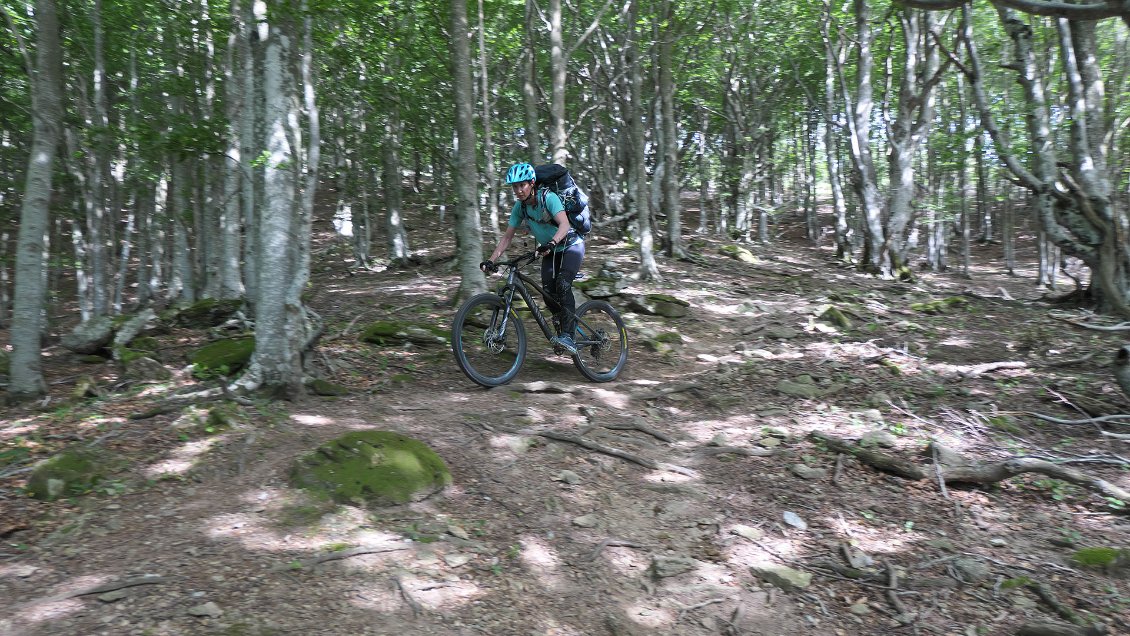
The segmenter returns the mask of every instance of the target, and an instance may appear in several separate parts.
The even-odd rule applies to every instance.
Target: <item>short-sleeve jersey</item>
[[[531,206],[517,200],[513,206],[508,223],[509,227],[518,228],[525,222],[539,245],[549,242],[557,232],[558,227],[554,219],[556,213],[563,211],[564,207],[558,195],[550,191],[546,191],[543,196],[540,192],[535,197],[535,204]],[[566,245],[558,245],[557,251],[565,249]]]

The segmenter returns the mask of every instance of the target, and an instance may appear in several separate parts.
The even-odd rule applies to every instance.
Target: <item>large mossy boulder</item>
[[[105,347],[112,341],[114,334],[114,320],[109,316],[99,316],[86,321],[76,326],[72,331],[61,338],[60,344],[65,348],[75,353],[82,354],[92,354],[99,351]]]
[[[443,460],[425,444],[415,439],[390,431],[355,431],[321,445],[316,450],[301,458],[291,470],[290,477],[293,485],[342,503],[378,507],[396,505],[423,499],[450,485],[452,478]]]
[[[386,320],[381,320],[368,325],[361,334],[360,339],[365,342],[382,345],[386,345],[401,342],[409,342],[421,345],[447,345],[449,335],[447,330],[428,325],[422,325],[405,322]]]
[[[203,299],[189,306],[178,310],[172,318],[175,323],[181,326],[191,328],[206,328],[221,325],[241,309],[244,303],[243,299]]]
[[[52,501],[59,498],[88,492],[107,475],[110,469],[108,462],[93,450],[67,450],[51,457],[38,464],[33,470],[27,484],[26,491],[33,498],[45,501]]]
[[[574,288],[582,291],[588,297],[601,299],[614,297],[620,294],[628,285],[628,281],[624,279],[615,279],[600,276],[576,281],[573,285]]]
[[[678,318],[686,316],[689,312],[690,303],[672,296],[664,294],[647,294],[649,295],[631,298],[627,304],[629,309],[638,313],[649,315],[656,315],[671,318]]]
[[[199,378],[206,378],[218,376],[229,376],[243,369],[249,362],[254,352],[255,340],[252,336],[217,340],[189,354],[189,360],[193,367],[193,375]]]

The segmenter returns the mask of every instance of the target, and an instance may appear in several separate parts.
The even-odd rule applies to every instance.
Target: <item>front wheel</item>
[[[576,312],[577,320],[576,337],[575,341],[578,352],[573,358],[575,366],[588,379],[595,382],[607,382],[616,378],[626,365],[628,354],[628,339],[625,325],[621,317],[608,302],[596,300],[590,300],[581,305]]]
[[[499,386],[512,380],[520,370],[526,354],[527,341],[523,324],[514,312],[507,318],[503,299],[492,293],[483,293],[470,298],[460,309],[454,318],[451,335],[452,348],[457,363],[463,372],[473,381],[485,387]]]

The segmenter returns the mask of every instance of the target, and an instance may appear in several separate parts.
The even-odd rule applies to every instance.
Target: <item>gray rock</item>
[[[577,473],[569,470],[561,470],[553,479],[567,484],[574,485],[581,483],[582,479]]]
[[[891,448],[895,446],[897,441],[894,435],[884,430],[873,430],[864,434],[860,440],[860,445],[866,447],[876,447]]]
[[[751,573],[766,582],[787,591],[807,588],[811,582],[812,574],[785,566],[773,564],[762,564],[750,567]]]
[[[797,382],[785,379],[778,382],[776,389],[779,392],[790,396],[804,398],[815,398],[821,396],[823,392],[820,388],[812,384]]]
[[[598,526],[598,518],[594,513],[573,518],[572,523],[573,525],[584,528],[592,528]]]
[[[807,523],[798,515],[790,511],[785,511],[782,515],[784,522],[788,525],[801,530],[807,529]]]
[[[799,336],[800,332],[790,327],[779,325],[773,325],[766,329],[766,336],[775,339],[782,339],[786,340],[795,338]]]
[[[964,581],[971,583],[977,583],[985,580],[990,576],[991,572],[989,566],[979,559],[966,559],[956,559],[953,564],[956,571]]]
[[[95,353],[110,343],[113,338],[113,319],[108,316],[100,316],[89,320],[78,325],[69,333],[62,337],[60,343],[63,347],[75,353],[86,354]]]
[[[764,537],[764,532],[759,528],[747,526],[741,524],[737,524],[731,528],[730,533],[737,535],[752,541],[757,541]]]
[[[142,382],[161,382],[168,381],[172,376],[172,372],[158,361],[148,356],[141,356],[122,363],[122,373],[124,378]]]
[[[803,479],[812,480],[817,480],[826,478],[828,473],[827,469],[823,468],[814,468],[801,463],[791,465],[790,469],[793,474]]]
[[[669,557],[663,556],[655,556],[651,562],[650,570],[654,577],[659,578],[673,577],[693,570],[697,566],[697,562],[693,558],[682,556]]]
[[[208,602],[188,608],[188,614],[193,616],[202,617],[218,618],[223,615],[223,610],[214,602]]]
[[[151,328],[153,323],[156,319],[156,313],[151,309],[145,309],[140,313],[130,318],[123,324],[119,328],[114,336],[113,342],[115,346],[126,346],[136,337],[144,331]]]

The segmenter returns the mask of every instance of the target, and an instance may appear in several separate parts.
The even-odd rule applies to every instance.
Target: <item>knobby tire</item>
[[[497,331],[505,309],[504,300],[494,293],[482,293],[471,298],[458,310],[452,325],[452,348],[457,363],[463,372],[473,381],[485,387],[493,387],[508,383],[519,373],[525,358],[527,347],[527,336],[522,322],[515,313],[511,312],[504,334]]]

